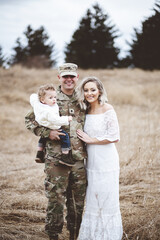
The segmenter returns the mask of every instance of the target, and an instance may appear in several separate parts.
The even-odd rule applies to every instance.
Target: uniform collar
[[[76,99],[76,94],[75,90],[74,90],[72,95],[69,96],[62,92],[61,87],[60,85],[57,90],[57,99],[60,100],[66,100],[75,101]]]

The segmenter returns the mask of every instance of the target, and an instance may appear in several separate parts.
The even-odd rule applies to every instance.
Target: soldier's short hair
[[[45,96],[47,91],[49,90],[56,91],[56,90],[53,84],[47,84],[40,86],[38,90],[38,96],[40,102]]]

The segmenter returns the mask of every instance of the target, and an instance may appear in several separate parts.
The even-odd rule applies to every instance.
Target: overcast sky
[[[13,53],[12,48],[15,46],[15,42],[18,37],[23,38],[23,33],[27,26],[30,24],[34,30],[44,25],[44,27],[59,53],[59,63],[63,63],[63,53],[65,44],[70,42],[72,35],[79,25],[80,20],[85,16],[87,9],[92,7],[97,2],[103,10],[103,12],[109,15],[111,21],[118,29],[121,36],[116,41],[116,46],[121,47],[121,52],[120,56],[125,56],[126,50],[129,48],[125,41],[131,41],[134,28],[141,29],[141,22],[153,14],[152,10],[155,4],[156,0],[99,0],[95,1],[89,0],[0,0],[0,44],[3,50],[3,54],[9,56]]]

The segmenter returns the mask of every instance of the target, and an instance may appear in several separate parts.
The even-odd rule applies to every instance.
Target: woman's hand
[[[94,144],[103,145],[107,144],[114,143],[118,142],[119,140],[112,141],[106,140],[108,139],[104,140],[101,140],[101,141],[96,138],[92,138],[87,135],[86,133],[79,129],[75,132],[77,132],[77,136],[83,141],[88,144]]]
[[[79,129],[75,132],[77,132],[77,136],[83,141],[88,144],[90,144],[94,143],[94,139],[90,137],[84,132],[81,130]]]

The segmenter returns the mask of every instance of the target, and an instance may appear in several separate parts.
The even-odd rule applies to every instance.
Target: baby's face
[[[46,105],[53,106],[56,102],[56,91],[52,90],[48,90],[47,89],[46,94],[42,100],[40,101],[44,104],[48,104]]]

